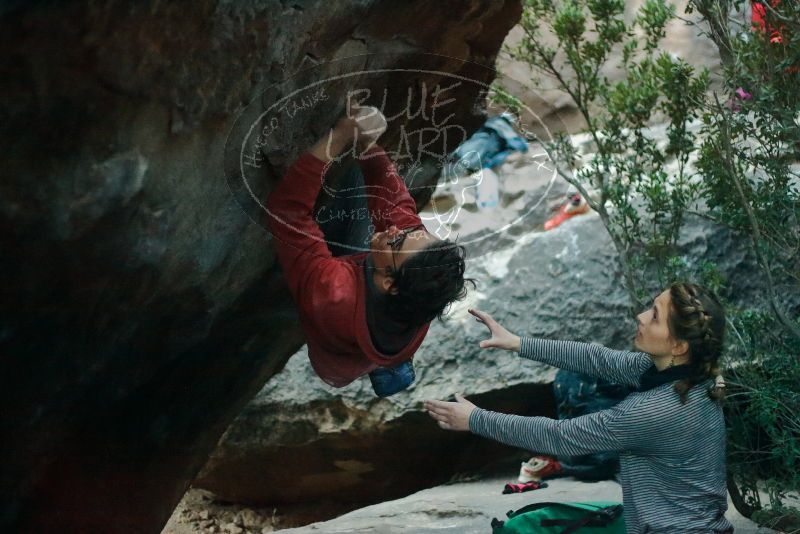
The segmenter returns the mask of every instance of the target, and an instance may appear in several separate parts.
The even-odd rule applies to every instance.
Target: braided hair
[[[686,341],[689,346],[689,356],[690,376],[676,383],[675,390],[679,395],[682,404],[686,404],[688,392],[693,386],[711,378],[715,379],[715,384],[709,388],[708,393],[711,400],[720,401],[724,398],[724,380],[722,380],[719,362],[723,347],[725,327],[725,311],[717,296],[711,291],[696,284],[685,282],[677,282],[670,285],[671,308],[667,322],[670,333],[673,338]]]
[[[386,297],[389,303],[387,313],[395,320],[412,327],[420,326],[437,318],[442,321],[452,302],[465,299],[467,292],[466,283],[471,283],[474,289],[476,284],[474,279],[464,277],[466,251],[465,247],[449,240],[439,240],[431,243],[411,256],[398,267],[397,271],[391,272],[394,279],[393,286],[398,289],[397,294],[390,294]]]

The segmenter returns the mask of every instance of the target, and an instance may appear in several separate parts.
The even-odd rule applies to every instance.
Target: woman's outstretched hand
[[[476,321],[483,323],[488,327],[491,335],[490,339],[480,341],[479,345],[481,349],[490,348],[498,348],[508,350],[519,351],[520,345],[520,338],[503,327],[488,314],[479,310],[470,308],[468,311],[476,318]]]
[[[429,400],[424,402],[424,408],[432,418],[436,420],[441,428],[449,430],[462,431],[469,431],[469,416],[476,407],[474,404],[468,401],[460,395],[456,395],[457,402],[450,402],[434,400]]]

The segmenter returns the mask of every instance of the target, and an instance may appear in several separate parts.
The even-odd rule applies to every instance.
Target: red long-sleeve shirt
[[[267,199],[269,228],[274,238],[274,247],[289,289],[297,305],[312,367],[320,378],[334,387],[342,387],[380,366],[393,366],[412,358],[427,333],[430,323],[421,326],[409,344],[397,354],[389,355],[381,354],[372,343],[365,313],[365,281],[363,261],[369,252],[333,257],[313,214],[313,208],[327,169],[324,162],[307,152],[299,156]],[[359,161],[364,175],[370,216],[376,231],[381,232],[393,224],[402,230],[422,223],[416,212],[416,206],[396,168],[382,148],[375,146],[366,152],[367,159]]]

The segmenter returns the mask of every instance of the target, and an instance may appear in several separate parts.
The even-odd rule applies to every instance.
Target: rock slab
[[[490,525],[493,518],[504,519],[507,511],[515,510],[532,503],[549,501],[562,502],[575,502],[601,500],[622,502],[622,489],[616,481],[582,482],[570,477],[549,480],[547,488],[519,494],[502,495],[503,485],[512,481],[512,477],[494,476],[486,479],[441,486],[417,492],[404,498],[363,508],[326,522],[315,523],[301,528],[283,529],[282,533],[291,534],[373,532],[383,534],[413,533],[418,534],[452,533],[467,534],[482,534],[491,531]],[[738,514],[729,501],[726,517],[733,523],[736,534],[777,534],[775,530],[759,527],[754,523]]]

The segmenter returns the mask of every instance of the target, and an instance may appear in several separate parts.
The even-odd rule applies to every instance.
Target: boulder
[[[194,2],[191,7],[167,2],[4,2],[0,8],[2,91],[0,138],[4,151],[4,178],[0,186],[0,271],[5,287],[0,305],[0,328],[3,474],[0,480],[0,530],[27,532],[154,532],[162,526],[234,416],[303,343],[296,315],[264,229],[265,214],[240,199],[230,160],[243,124],[305,82],[329,80],[326,103],[298,100],[276,143],[261,152],[266,165],[252,176],[251,195],[261,201],[295,156],[341,115],[348,82],[333,83],[342,73],[359,67],[372,73],[358,82],[378,99],[386,93],[386,113],[403,109],[409,93],[447,82],[451,74],[476,82],[452,87],[449,112],[467,134],[483,122],[481,85],[492,82],[494,58],[508,30],[520,19],[520,0],[472,0],[455,5],[420,1],[405,3],[371,0],[245,2]],[[396,145],[404,128],[421,128],[425,119],[402,115],[390,125],[385,142]],[[438,173],[425,153],[422,185],[435,186]],[[421,206],[426,202],[426,189],[413,191]],[[439,151],[452,150],[459,140],[451,138]]]

